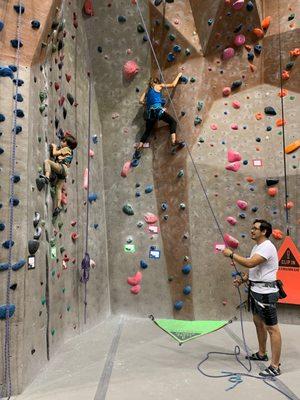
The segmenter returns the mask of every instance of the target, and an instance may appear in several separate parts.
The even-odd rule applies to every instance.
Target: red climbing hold
[[[121,174],[122,177],[127,177],[131,169],[131,161],[127,161],[127,163],[126,161],[122,169]]]
[[[231,216],[230,216],[226,218],[226,220],[229,224],[234,225],[236,225],[237,221],[236,218],[235,218]]]
[[[273,229],[272,232],[272,236],[273,234],[274,239],[281,240],[283,237],[283,232],[281,230],[277,229]]]
[[[268,16],[264,18],[261,24],[262,28],[265,30],[267,30],[269,28],[271,20],[271,18],[272,17]]]
[[[153,224],[157,222],[158,221],[158,217],[152,213],[149,212],[144,215],[144,219],[146,223],[151,224]]]
[[[54,85],[55,90],[58,91],[60,87],[59,83],[57,82],[55,82]]]
[[[248,206],[248,203],[246,201],[242,200],[238,200],[237,203],[236,203],[239,208],[243,210],[246,210]]]
[[[232,163],[237,161],[241,161],[242,158],[239,152],[235,151],[231,149],[229,150],[228,150],[227,154],[228,162],[231,162]]]
[[[126,62],[123,67],[123,73],[126,80],[130,80],[139,72],[139,68],[136,62],[132,60]]]
[[[230,95],[231,93],[231,88],[229,87],[224,87],[222,91],[224,97],[226,97]]]
[[[71,235],[71,237],[72,241],[76,241],[77,240],[79,236],[76,232],[72,232]]]
[[[132,277],[128,277],[127,279],[127,282],[129,285],[134,286],[140,284],[142,280],[142,273],[140,271],[136,271],[138,272]]]
[[[268,190],[268,193],[270,197],[274,197],[276,196],[278,192],[278,188],[274,187],[270,187]]]
[[[65,75],[67,82],[70,82],[71,78],[71,75],[66,73]]]
[[[234,162],[226,166],[225,169],[231,171],[236,172],[240,169],[241,165],[242,164],[238,161]]]
[[[236,109],[239,109],[241,106],[240,102],[236,100],[232,102],[232,107]]]
[[[294,207],[294,203],[292,201],[288,201],[285,205],[284,208],[288,209],[288,210]]]
[[[228,234],[225,234],[224,237],[224,241],[226,245],[232,248],[237,248],[239,245],[239,241],[232,236]]]
[[[77,222],[76,220],[72,220],[71,222],[71,226],[74,226],[72,227],[76,226]]]
[[[63,96],[61,96],[58,102],[59,106],[62,107],[64,103],[65,99],[65,97]]]
[[[93,1],[91,0],[85,0],[83,8],[84,13],[88,16],[94,16],[94,14]]]
[[[139,294],[140,290],[141,292],[141,287],[140,285],[136,285],[134,286],[130,289],[131,293],[136,295]]]
[[[73,13],[73,25],[75,28],[76,30],[78,28],[78,24],[77,15],[74,11]]]

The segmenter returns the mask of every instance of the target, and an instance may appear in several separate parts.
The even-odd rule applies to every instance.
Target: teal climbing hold
[[[196,126],[200,124],[201,124],[202,120],[200,116],[196,116],[194,120],[194,125]]]
[[[177,177],[180,178],[184,176],[184,170],[182,169],[180,169],[177,174]]]
[[[174,308],[179,311],[180,310],[181,310],[184,304],[184,302],[182,301],[176,301],[174,304]]]
[[[0,319],[6,319],[6,314],[8,309],[8,315],[10,319],[14,314],[15,312],[15,306],[14,304],[10,304],[9,303],[8,308],[6,304],[0,306]]]
[[[45,101],[47,98],[47,92],[43,91],[40,91],[39,96],[40,101],[41,103]]]
[[[122,209],[124,213],[131,216],[132,215],[134,215],[134,212],[132,206],[130,204],[126,204],[122,207],[124,208]]]
[[[148,194],[152,192],[153,190],[153,185],[147,185],[145,189],[145,193]]]
[[[204,105],[204,102],[202,101],[198,101],[197,103],[197,107],[198,111],[201,111]]]

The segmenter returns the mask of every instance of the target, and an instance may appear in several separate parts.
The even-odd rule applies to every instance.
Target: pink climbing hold
[[[229,224],[234,226],[234,224],[235,226],[237,222],[236,218],[235,218],[231,216],[230,216],[226,218],[226,220]]]
[[[244,4],[244,0],[237,0],[232,4],[232,8],[236,10],[241,10],[239,9],[243,8]]]
[[[236,109],[239,109],[241,106],[240,102],[238,100],[234,100],[232,103],[232,107]]]
[[[236,35],[234,39],[234,44],[239,47],[244,45],[246,40],[245,36],[242,34],[238,34],[240,35]]]
[[[134,286],[140,284],[142,280],[142,273],[140,271],[136,271],[138,272],[132,277],[128,277],[127,279],[127,282],[129,285]]]
[[[222,56],[223,60],[227,60],[233,57],[234,57],[235,54],[235,50],[231,47],[227,47],[229,48],[224,49],[223,54]]]
[[[224,94],[222,95],[226,97],[229,96],[231,93],[231,88],[229,87],[224,87],[222,93]]]
[[[94,16],[94,11],[93,4],[92,0],[85,0],[83,8],[84,13],[88,16]]]
[[[242,158],[239,152],[235,151],[231,149],[229,150],[228,150],[227,154],[228,162],[229,162],[233,163],[231,162],[241,161]]]
[[[131,167],[131,161],[127,161],[127,163],[126,161],[122,169],[121,174],[122,177],[127,177],[132,168]]]
[[[225,244],[229,247],[234,248],[236,249],[239,245],[239,241],[232,236],[228,234],[225,234],[224,236],[224,240]]]
[[[236,172],[240,169],[241,165],[242,164],[238,161],[234,162],[230,164],[225,167],[226,170]]]
[[[231,124],[231,129],[234,130],[238,130],[238,125],[236,123],[232,123],[234,124]]]
[[[130,80],[134,78],[135,75],[139,72],[139,68],[137,64],[134,60],[133,60],[126,62],[123,67],[123,73],[126,80]]]
[[[246,201],[242,200],[238,200],[237,203],[236,203],[239,208],[243,210],[246,210],[248,206],[248,203]]]
[[[89,176],[88,178],[89,173],[88,172],[88,168],[85,168],[83,179],[83,188],[87,190],[88,186],[88,180]]]
[[[213,130],[217,130],[218,128],[217,124],[211,124],[210,128]]]
[[[147,224],[153,224],[157,222],[158,221],[158,217],[152,213],[147,213],[144,215],[144,219]]]
[[[94,157],[95,153],[92,149],[89,149],[89,155],[92,159]]]
[[[76,232],[72,232],[71,234],[71,238],[73,242],[74,241],[77,240],[79,236]]]
[[[130,289],[131,293],[136,295],[139,294],[140,290],[141,292],[141,287],[140,285],[136,285],[134,286]]]

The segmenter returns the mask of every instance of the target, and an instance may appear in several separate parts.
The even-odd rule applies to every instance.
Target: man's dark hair
[[[267,237],[265,238],[269,238],[272,233],[272,225],[268,222],[264,220],[260,219],[256,219],[253,223],[253,224],[258,223],[260,223],[260,230],[261,232],[265,230],[266,232],[265,236]]]
[[[77,142],[74,136],[73,136],[69,134],[67,135],[65,135],[63,139],[67,144],[70,149],[74,150],[77,146]]]

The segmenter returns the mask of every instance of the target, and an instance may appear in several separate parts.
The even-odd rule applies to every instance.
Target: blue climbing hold
[[[161,205],[161,209],[164,211],[166,211],[168,208],[168,204],[165,202],[164,201]]]
[[[175,61],[175,57],[173,53],[169,53],[167,57],[167,59],[170,63],[171,62]]]
[[[133,167],[137,167],[139,164],[139,160],[137,159],[133,159],[131,162],[131,166]]]
[[[254,51],[256,55],[260,55],[262,50],[262,45],[258,45],[258,44],[254,46]]]
[[[267,126],[266,129],[266,131],[271,131],[272,130],[272,126]]]
[[[184,287],[183,292],[185,295],[189,295],[190,294],[192,289],[190,285],[188,285]]]
[[[252,1],[248,1],[247,5],[246,6],[247,11],[252,11],[254,7],[254,6]]]
[[[4,23],[1,19],[0,21],[0,33],[3,29],[4,27]]]
[[[5,116],[2,114],[0,114],[0,122],[4,122],[5,120]]]
[[[176,45],[173,47],[173,51],[176,53],[182,52],[181,51],[181,46],[180,45]]]
[[[96,223],[93,225],[95,230],[96,229],[99,227],[99,226],[100,225]]]
[[[19,14],[21,13],[22,15],[25,11],[25,7],[24,6],[20,4],[21,5],[14,5],[14,10]]]
[[[12,264],[12,270],[15,271],[19,270],[20,269],[26,264],[26,260],[24,259],[19,260],[17,263],[16,262],[13,266]]]
[[[143,260],[141,260],[140,262],[140,266],[143,270],[144,269],[148,268],[148,264]]]
[[[31,21],[31,23],[32,29],[36,29],[36,30],[40,28],[40,22],[38,20],[35,20]]]
[[[4,231],[5,229],[5,224],[2,222],[0,222],[0,231]]]
[[[147,185],[145,189],[145,193],[147,194],[152,192],[153,190],[153,185]]]
[[[257,206],[253,206],[251,209],[252,212],[257,212],[258,211],[258,207]]]
[[[5,271],[9,269],[9,263],[0,263],[0,271]]]
[[[98,197],[99,196],[95,193],[90,193],[88,197],[88,201],[91,203],[96,201]]]
[[[135,195],[135,197],[140,197],[141,195],[141,193],[140,192],[136,192]]]
[[[19,48],[23,47],[23,44],[21,40],[15,39],[13,39],[9,42],[11,42],[11,46],[14,48],[18,48],[19,46]]]
[[[16,127],[16,132],[14,133],[18,134],[22,132],[22,126],[18,125]]]
[[[242,212],[240,213],[239,214],[239,218],[244,219],[246,218],[246,214]]]
[[[11,197],[9,203],[13,205],[14,206],[18,206],[20,202],[18,198],[14,197]]]
[[[24,83],[25,82],[21,79],[13,79],[14,84],[18,86],[19,87],[23,85]]]
[[[125,23],[127,19],[126,18],[126,17],[121,15],[119,16],[118,17],[118,22],[121,23]]]
[[[186,76],[181,76],[179,82],[182,83],[187,84],[189,80]]]
[[[24,110],[19,109],[15,109],[17,110],[14,110],[14,112],[18,118],[23,118],[25,115],[23,111]]]
[[[14,241],[8,240],[6,240],[6,241],[2,243],[2,247],[6,248],[4,249],[9,249],[9,248],[13,247],[14,243]]]
[[[98,143],[98,139],[97,135],[93,135],[92,138],[93,143],[96,144]]]
[[[15,305],[13,304],[8,305],[8,306],[5,304],[0,306],[0,319],[6,319],[6,310],[8,309],[8,315],[10,319],[14,314],[15,310]]]
[[[14,65],[10,65],[8,66],[13,72],[17,72],[17,67]]]
[[[254,59],[254,53],[250,52],[249,52],[247,56],[248,60],[249,61],[253,61]]]
[[[16,102],[23,102],[23,97],[19,92],[18,94],[13,96],[13,99],[16,100],[18,101]]]
[[[184,302],[182,301],[176,301],[174,304],[174,308],[177,310],[181,310],[184,304]]]
[[[148,41],[148,37],[145,33],[145,35],[143,35],[143,41],[146,42]]]
[[[14,75],[12,70],[8,67],[4,67],[0,66],[0,77],[8,77],[12,79],[14,78]]]
[[[182,273],[186,275],[189,274],[192,269],[192,266],[190,264],[186,264],[182,269]]]

